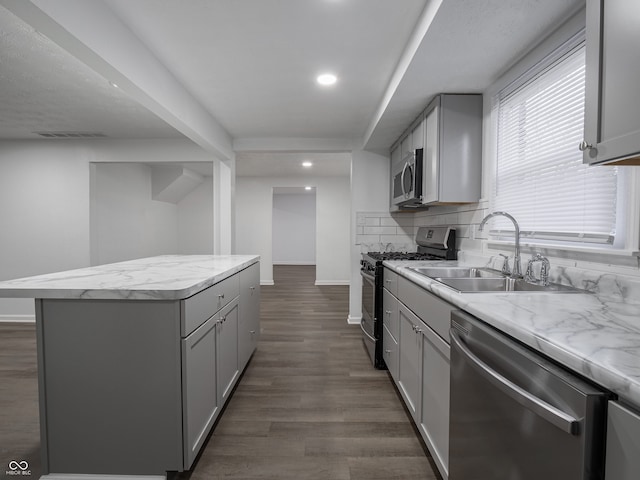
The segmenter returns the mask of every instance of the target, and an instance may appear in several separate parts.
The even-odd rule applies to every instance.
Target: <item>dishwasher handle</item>
[[[451,329],[450,332],[452,344],[469,360],[471,364],[481,376],[487,380],[502,392],[510,397],[521,405],[565,432],[572,435],[579,435],[579,420],[546,402],[520,387],[503,376],[494,370],[474,354],[464,343],[455,329]]]

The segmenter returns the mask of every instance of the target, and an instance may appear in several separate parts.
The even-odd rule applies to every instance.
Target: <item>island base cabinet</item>
[[[183,340],[183,402],[185,407],[183,411],[184,419],[183,423],[184,433],[184,453],[185,469],[189,469],[206,439],[219,413],[219,404],[217,382],[217,357],[216,352],[218,317],[214,316]]]
[[[179,307],[176,302],[154,301],[123,301],[77,300],[36,300],[41,438],[41,450],[43,454],[43,474],[109,474],[134,475],[165,474],[167,470],[183,470],[182,440],[181,365]]]
[[[238,337],[238,350],[240,366],[240,370],[243,370],[257,346],[260,336],[260,265],[257,263],[243,270],[239,273],[240,281],[240,295]]]
[[[239,310],[237,297],[215,316],[218,317],[217,368],[218,399],[220,404],[224,404],[232,392],[236,381],[239,375],[238,348],[238,314]]]
[[[640,476],[640,413],[611,400],[608,405],[607,440],[606,448],[605,479],[610,480],[637,480]]]

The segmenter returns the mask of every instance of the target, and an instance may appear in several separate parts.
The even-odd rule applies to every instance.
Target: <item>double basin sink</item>
[[[499,271],[482,267],[407,267],[408,269],[432,279],[461,293],[479,293],[484,292],[488,293],[509,292],[536,293],[588,293],[587,291],[564,285],[551,283],[547,285],[536,284],[530,283],[521,278],[515,279],[507,276]]]

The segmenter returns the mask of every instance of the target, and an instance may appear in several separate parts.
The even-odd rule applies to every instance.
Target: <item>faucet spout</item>
[[[514,264],[513,269],[511,273],[511,278],[522,278],[523,276],[521,271],[520,258],[520,229],[518,224],[514,217],[508,213],[503,211],[497,211],[489,214],[484,217],[480,224],[478,228],[479,231],[482,231],[487,221],[494,217],[499,216],[503,216],[507,218],[514,224],[515,230],[515,239]]]

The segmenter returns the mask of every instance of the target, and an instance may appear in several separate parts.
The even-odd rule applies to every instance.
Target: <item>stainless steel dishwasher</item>
[[[596,388],[491,327],[464,312],[454,311],[452,315],[451,342],[451,368],[449,480],[595,480],[604,478],[604,439],[607,401],[611,395]]]

